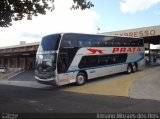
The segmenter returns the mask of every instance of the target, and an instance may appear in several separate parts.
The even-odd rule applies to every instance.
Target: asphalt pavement
[[[129,95],[131,98],[142,99],[146,99],[159,100],[160,102],[160,65],[158,64],[156,65],[154,65],[150,67],[149,66],[150,70],[149,72],[146,72],[146,75],[139,79],[134,81],[131,86],[129,91]]]
[[[160,98],[159,92],[160,88],[159,87],[160,68],[159,63],[148,67],[142,71],[138,71],[138,72],[127,75],[123,73],[113,75],[104,77],[89,81],[83,86],[67,85],[58,87],[45,85],[37,83],[34,78],[34,71],[28,72],[28,71],[18,75],[14,78],[0,81],[0,112],[5,113],[3,112],[20,113],[93,113],[102,112],[106,113],[106,112],[110,113],[114,112],[119,113],[117,112],[130,113],[146,113],[144,112],[153,113],[160,112],[160,101],[159,96]]]
[[[27,70],[23,72],[17,75],[16,75],[13,77],[7,80],[12,81],[35,81],[34,74],[34,70]]]
[[[77,93],[62,91],[61,89],[65,87],[54,87],[56,88],[51,87],[38,89],[32,88],[14,86],[6,85],[0,85],[0,112],[5,113],[5,112],[16,113],[87,113],[108,112],[129,112],[131,113],[138,112],[136,113],[149,112],[151,113],[160,112],[160,101],[141,99],[132,99],[127,97],[111,96],[88,94]]]

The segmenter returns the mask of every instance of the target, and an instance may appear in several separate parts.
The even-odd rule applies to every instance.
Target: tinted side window
[[[92,42],[92,47],[99,47],[100,45],[100,39],[99,39],[96,37],[94,37],[91,42]]]
[[[137,46],[137,44],[136,39],[132,39],[130,40],[131,46],[134,46],[132,47],[136,46]]]
[[[124,46],[129,47],[131,46],[131,39],[129,38],[125,38],[124,42]]]
[[[114,37],[112,37],[108,36],[104,38],[104,45],[110,47],[114,46]]]
[[[66,48],[71,48],[76,47],[76,36],[71,34],[65,34],[62,39],[61,46],[61,47]]]
[[[82,58],[79,64],[79,68],[85,68],[90,67],[94,67],[98,65],[98,56],[86,56],[82,57]]]
[[[135,38],[128,38],[128,41],[125,42],[129,44],[127,45],[133,47],[143,46],[143,39]]]
[[[115,57],[115,62],[118,63],[122,63],[126,62],[127,56],[127,54],[116,54]]]
[[[108,64],[115,64],[116,62],[116,60],[115,55],[109,55],[108,60]]]
[[[108,65],[113,64],[122,63],[126,62],[127,56],[127,54],[109,54],[111,55],[107,55],[99,56],[99,65]]]
[[[86,56],[82,57],[82,58],[79,64],[79,68],[81,68],[94,67],[99,66],[108,65],[120,63],[125,63],[127,58],[127,54],[110,54],[108,55],[91,56]]]
[[[88,35],[78,35],[77,38],[77,46],[80,47],[88,47],[92,46],[91,40],[92,40],[90,36]]]
[[[107,36],[103,39],[103,43],[101,44],[102,48],[104,46],[111,47],[115,46],[120,47],[130,47],[131,46],[132,47],[143,46],[143,39],[135,38],[121,37],[115,37]]]
[[[108,57],[110,56],[107,55],[103,55],[105,56],[99,56],[99,63],[100,67],[102,65],[107,65],[108,63]]]
[[[133,41],[131,42],[133,46],[143,46],[143,39],[138,39],[136,38],[131,40]]]
[[[96,47],[100,47],[104,46],[104,37],[102,36],[95,36],[93,41],[92,42],[93,45],[92,46]]]
[[[143,47],[144,46],[144,42],[143,39],[140,39],[139,41],[139,45]]]

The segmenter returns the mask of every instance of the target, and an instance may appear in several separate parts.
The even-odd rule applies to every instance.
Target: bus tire
[[[136,61],[135,65],[136,67],[136,71],[138,71],[138,63]]]
[[[127,68],[127,72],[129,75],[132,71],[132,65],[130,64],[128,64]]]
[[[76,85],[80,86],[81,85],[85,84],[86,80],[86,75],[84,73],[80,72],[77,74],[76,81]]]
[[[132,66],[132,73],[136,72],[137,71],[136,66],[134,63]]]
[[[137,71],[137,67],[135,63],[132,65],[132,71],[133,73]]]

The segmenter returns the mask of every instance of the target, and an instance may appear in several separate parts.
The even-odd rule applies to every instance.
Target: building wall
[[[8,57],[7,58],[5,57],[1,57],[0,60],[0,66],[5,66],[11,68],[20,68],[27,69],[31,69],[35,68],[35,60],[36,54],[35,54],[33,55],[32,55],[28,57],[16,57],[12,58]]]
[[[4,48],[0,48],[0,66],[5,66],[9,68],[17,68],[30,69],[34,69],[35,67],[36,54],[39,44],[35,44],[31,45],[33,44],[28,45],[24,44],[26,45],[22,44],[25,46],[10,47]]]

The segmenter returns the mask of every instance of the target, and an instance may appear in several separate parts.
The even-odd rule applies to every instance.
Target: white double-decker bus
[[[87,80],[108,75],[123,72],[131,73],[144,68],[144,54],[143,39],[139,38],[130,38],[126,37],[110,36],[90,34],[68,33],[62,33],[64,34],[58,33],[60,34],[54,34],[43,37],[38,49],[36,56],[36,62],[35,77],[37,81],[41,83],[48,84],[63,85],[71,83],[75,83],[78,85],[83,85]]]

